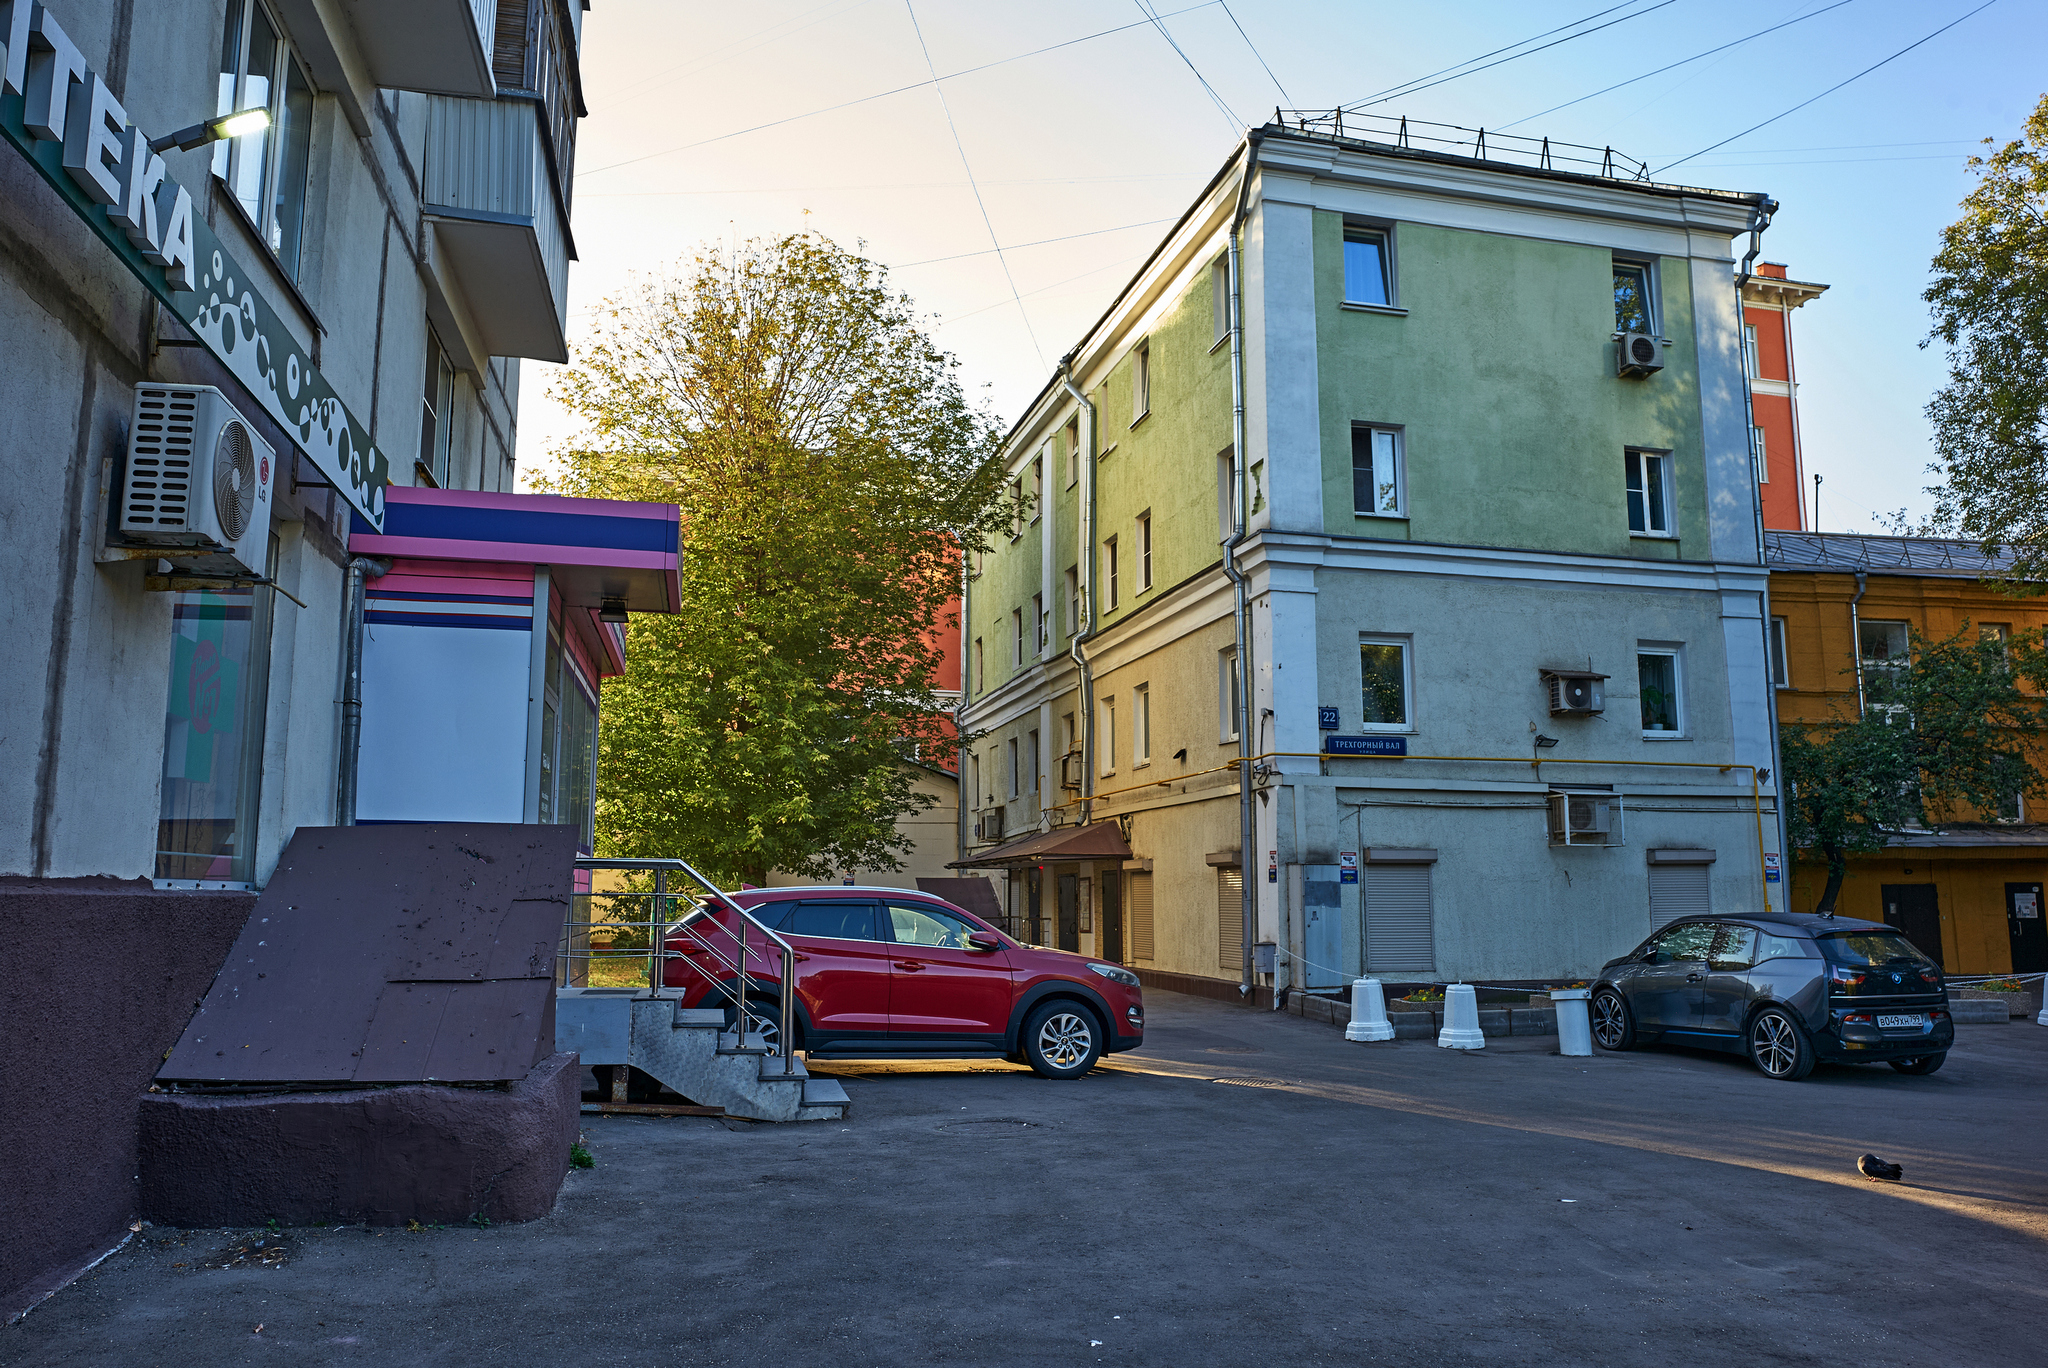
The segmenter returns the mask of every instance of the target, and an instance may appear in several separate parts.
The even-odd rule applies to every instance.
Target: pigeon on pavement
[[[1869,1180],[1901,1181],[1903,1174],[1902,1165],[1888,1163],[1873,1154],[1866,1153],[1857,1160],[1857,1168]]]

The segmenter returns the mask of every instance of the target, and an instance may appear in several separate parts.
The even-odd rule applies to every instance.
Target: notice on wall
[[[1781,882],[1781,855],[1774,852],[1766,852],[1763,857],[1764,876],[1766,884],[1773,884]]]
[[[1358,857],[1356,851],[1346,851],[1339,854],[1340,882],[1346,884],[1356,884],[1358,880]]]
[[[2020,919],[2037,919],[2040,915],[2039,895],[2034,892],[2014,894],[2013,901],[2013,915]]]

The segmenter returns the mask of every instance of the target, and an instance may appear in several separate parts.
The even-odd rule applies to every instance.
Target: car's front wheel
[[[1591,1001],[1591,1029],[1594,1043],[1604,1050],[1619,1051],[1630,1049],[1636,1041],[1632,1019],[1626,1001],[1618,990],[1610,987],[1598,990]]]
[[[1052,1079],[1073,1079],[1085,1075],[1100,1057],[1103,1046],[1103,1030],[1088,1010],[1072,1002],[1056,1001],[1038,1008],[1026,1022],[1023,1041],[1025,1061],[1040,1075]]]
[[[1783,1081],[1797,1081],[1810,1075],[1817,1061],[1812,1044],[1804,1028],[1789,1012],[1777,1007],[1767,1007],[1752,1020],[1748,1033],[1749,1052],[1755,1065],[1769,1077]]]
[[[1946,1051],[1914,1058],[1888,1061],[1892,1068],[1902,1074],[1919,1076],[1930,1074],[1940,1069],[1945,1061]]]

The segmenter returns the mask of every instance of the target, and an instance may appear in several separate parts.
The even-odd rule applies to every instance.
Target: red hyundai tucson
[[[756,920],[778,932],[793,948],[796,976],[793,1047],[814,1057],[915,1058],[992,1055],[1027,1064],[1044,1077],[1069,1080],[1085,1074],[1102,1055],[1142,1045],[1144,1019],[1140,981],[1130,970],[1079,955],[1021,944],[963,909],[931,895],[892,888],[829,886],[747,890],[731,895]],[[725,987],[733,976],[711,952],[736,960],[733,912],[716,907],[688,930],[668,933],[664,986],[683,990],[683,1006],[732,1007]],[[748,1028],[776,1041],[781,958],[779,948],[751,926],[748,930]]]

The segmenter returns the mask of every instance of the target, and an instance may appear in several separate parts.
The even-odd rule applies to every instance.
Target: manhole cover
[[[1283,1088],[1288,1086],[1285,1081],[1261,1078],[1215,1078],[1210,1080],[1212,1083],[1253,1088]]]
[[[1016,1118],[975,1118],[946,1123],[937,1128],[944,1132],[958,1135],[979,1136],[1003,1136],[1022,1135],[1030,1129],[1039,1128],[1038,1124]]]
[[[1206,1051],[1210,1053],[1233,1054],[1256,1053],[1264,1052],[1262,1047],[1257,1047],[1242,1045],[1233,1045],[1229,1046],[1209,1047]]]

